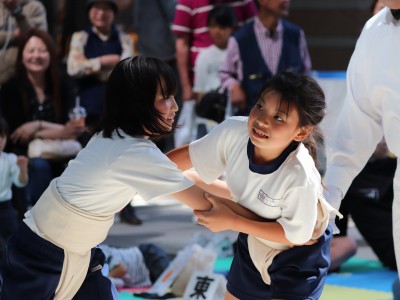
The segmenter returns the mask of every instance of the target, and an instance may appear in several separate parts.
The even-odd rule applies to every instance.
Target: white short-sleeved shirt
[[[206,136],[190,144],[190,157],[196,170],[204,181],[209,183],[218,178],[226,171],[226,180],[234,200],[243,206],[255,212],[265,218],[277,220],[283,227],[287,239],[292,243],[301,244],[308,241],[311,237],[315,226],[317,215],[317,204],[318,198],[322,193],[321,179],[313,160],[304,145],[300,143],[298,147],[290,153],[277,170],[271,173],[265,172],[265,166],[255,165],[249,161],[249,135],[247,129],[247,117],[231,117],[218,126]]]
[[[219,69],[225,61],[226,55],[226,49],[221,49],[214,45],[211,45],[200,52],[196,60],[195,67],[195,75],[196,73],[193,89],[194,92],[205,93],[217,89],[221,86],[221,82],[219,76]]]
[[[80,151],[75,159],[71,161],[66,169],[57,180],[57,188],[63,199],[75,207],[94,214],[105,215],[113,214],[121,210],[138,193],[145,201],[158,196],[165,195],[181,191],[193,185],[178,169],[176,165],[163,154],[152,141],[142,138],[135,138],[131,137],[120,130],[124,138],[119,138],[115,131],[112,135],[112,139],[102,137],[102,133],[94,135],[85,148]]]
[[[17,157],[15,154],[11,153],[0,152],[0,202],[3,202],[12,199],[12,192],[11,188],[13,183],[18,187],[22,187],[26,185],[20,182],[19,178],[20,170],[16,162],[17,161]]]

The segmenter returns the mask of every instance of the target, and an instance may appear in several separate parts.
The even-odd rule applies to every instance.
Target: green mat
[[[339,273],[333,273],[328,276],[324,290],[320,300],[336,300],[340,299],[347,300],[388,300],[392,299],[391,289],[391,285],[398,273],[386,270],[379,261],[375,261],[361,258],[353,257],[341,266]],[[225,274],[229,271],[232,260],[232,256],[227,258],[220,258],[216,260],[214,267],[214,272]],[[144,299],[134,296],[128,292],[120,292],[120,300],[129,300]]]

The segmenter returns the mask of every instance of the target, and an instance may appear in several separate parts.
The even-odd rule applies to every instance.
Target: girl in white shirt
[[[325,100],[323,92],[316,82],[310,77],[287,71],[277,75],[265,85],[256,104],[248,117],[232,117],[223,122],[206,136],[167,154],[183,171],[193,166],[198,173],[190,173],[197,184],[214,194],[231,199],[269,221],[267,222],[254,221],[238,215],[230,209],[231,201],[209,196],[214,208],[207,212],[195,211],[200,223],[213,231],[232,230],[239,232],[235,255],[228,278],[227,293],[225,299],[318,299],[322,292],[330,261],[329,255],[332,232],[328,226],[329,214],[333,209],[322,197],[321,177],[316,168],[315,163],[304,143],[308,144],[312,154],[315,150],[312,133],[325,114]],[[225,172],[226,182],[216,181]]]

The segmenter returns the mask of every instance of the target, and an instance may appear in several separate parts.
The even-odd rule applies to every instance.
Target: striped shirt
[[[283,28],[282,21],[279,21],[276,30],[272,33],[267,29],[263,25],[258,17],[256,17],[254,23],[254,29],[257,42],[264,60],[269,69],[274,76],[277,72],[282,50],[283,34]],[[226,60],[220,69],[220,77],[223,89],[227,88],[229,89],[234,83],[241,82],[243,78],[242,60],[240,56],[239,46],[235,38],[231,37],[228,43]],[[305,70],[304,73],[309,74],[311,70],[311,60],[308,49],[303,30],[300,30],[300,41],[301,57],[304,63]]]
[[[222,1],[202,0],[178,0],[174,21],[172,27],[173,32],[177,35],[189,35],[191,43],[190,46],[190,69],[194,70],[195,61],[199,52],[203,49],[213,44],[210,36],[208,32],[207,21],[208,13],[215,5],[210,3],[229,3],[229,5],[233,7],[239,25],[248,20],[252,19],[258,13],[253,0],[226,0]]]
[[[150,274],[148,269],[144,261],[143,255],[138,247],[120,248],[111,247],[102,243],[99,247],[103,252],[109,265],[110,270],[111,270],[121,264],[126,268],[127,272],[123,277],[124,285],[126,287],[130,287],[134,288],[151,286]]]

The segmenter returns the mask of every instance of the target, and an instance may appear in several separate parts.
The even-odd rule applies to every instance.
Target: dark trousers
[[[54,295],[60,279],[64,258],[64,250],[36,235],[25,223],[21,223],[17,232],[14,236],[9,239],[6,249],[5,256],[2,262],[3,278],[3,284],[1,300],[27,299],[48,300],[53,299]],[[96,299],[105,300],[114,300],[112,292],[113,286],[110,280],[101,273],[101,269],[95,268],[96,266],[104,264],[105,256],[99,248],[93,248],[87,276],[81,287],[73,299],[78,300]]]
[[[371,162],[370,161],[354,180],[342,202],[339,210],[345,217],[341,220],[336,219],[336,223],[341,233],[339,236],[343,236],[347,235],[347,224],[348,216],[350,214],[357,228],[366,241],[371,247],[383,265],[393,270],[397,269],[394,249],[392,215],[393,193],[393,180],[397,162],[396,159],[388,158]]]

